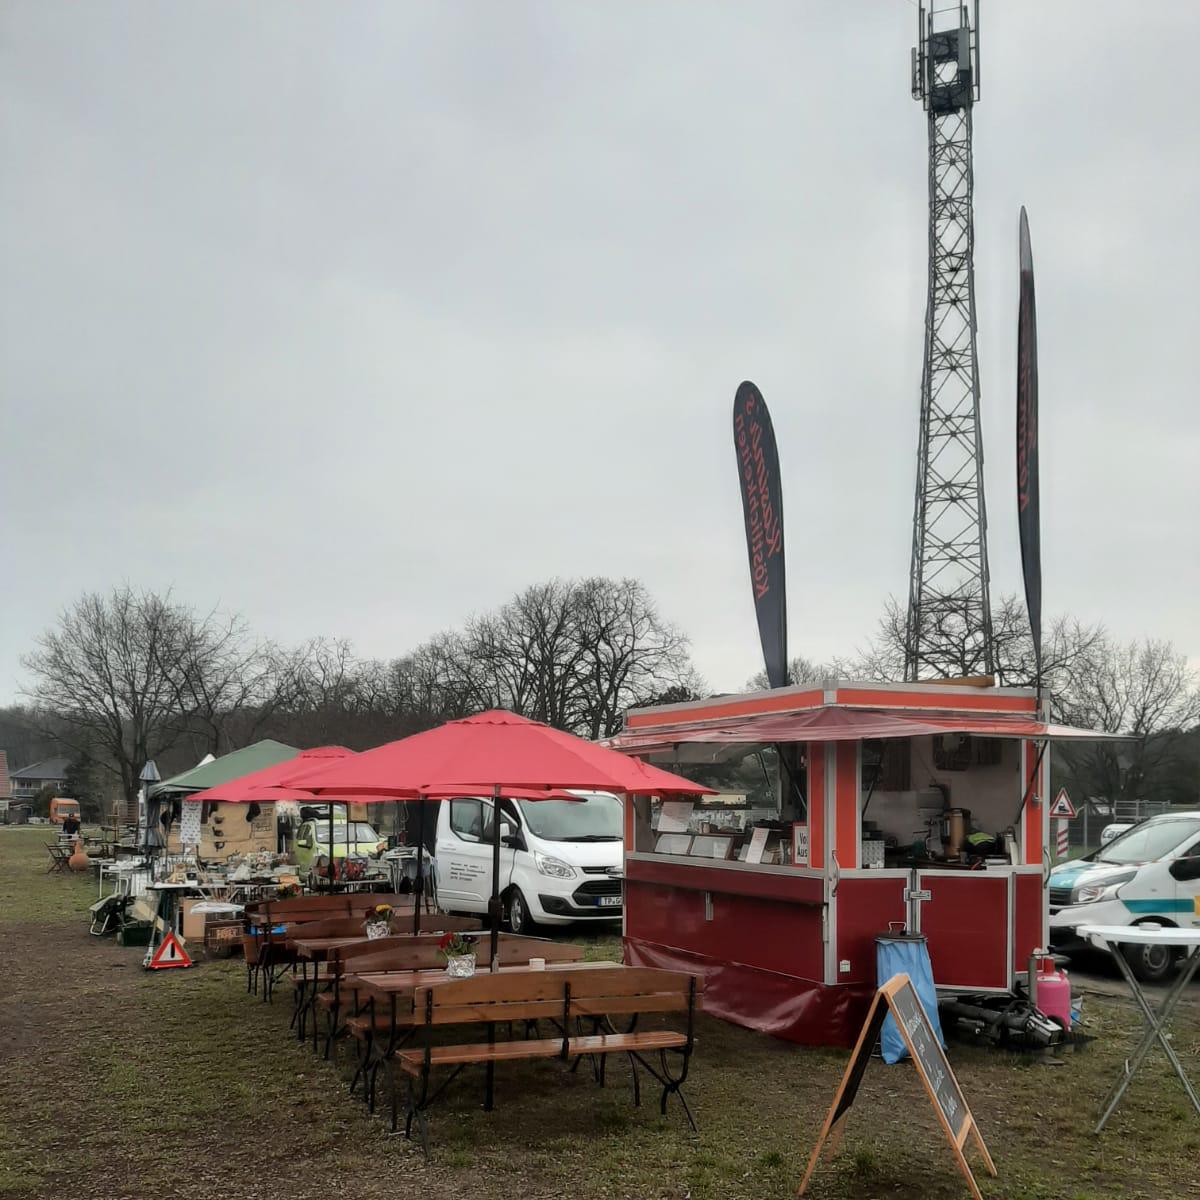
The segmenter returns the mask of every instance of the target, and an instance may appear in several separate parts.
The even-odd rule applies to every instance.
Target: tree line
[[[358,750],[488,708],[502,707],[592,739],[616,732],[624,709],[664,697],[698,694],[703,685],[692,666],[688,638],[661,615],[645,586],[633,579],[554,580],[529,587],[492,612],[474,616],[461,628],[440,634],[391,661],[360,657],[348,640],[318,637],[293,647],[257,637],[239,614],[202,612],[168,595],[122,587],[107,594],[82,595],[22,660],[30,676],[26,706],[0,713],[0,730],[13,729],[71,758],[80,790],[114,791],[129,806],[135,801],[144,764],[153,759],[164,777],[210,753],[216,756],[267,737],[302,747],[336,743]]]
[[[1043,632],[1041,684],[1052,722],[1105,732],[1133,735],[1128,742],[1055,742],[1052,759],[1054,789],[1066,785],[1077,802],[1088,796],[1111,801],[1150,801],[1197,806],[1200,802],[1200,681],[1185,656],[1171,642],[1158,639],[1120,641],[1101,625],[1061,615],[1049,621]],[[890,682],[904,679],[906,613],[900,602],[889,599],[874,635],[854,657],[821,663],[800,656],[792,660],[789,677],[795,681],[835,678]],[[992,613],[996,681],[999,686],[1031,688],[1037,684],[1036,660],[1026,609],[1016,596],[1001,596]],[[754,677],[747,686],[766,687],[765,672]],[[969,666],[969,651],[964,642],[963,663]]]
[[[644,585],[635,579],[594,578],[546,581],[391,660],[361,657],[345,639],[317,637],[291,647],[257,636],[241,615],[195,609],[171,595],[120,587],[105,595],[85,594],[63,612],[23,661],[30,677],[24,705],[0,710],[0,742],[18,764],[56,753],[71,759],[70,790],[84,801],[112,793],[132,805],[145,761],[153,759],[164,776],[266,737],[302,747],[338,743],[356,751],[488,708],[502,707],[592,739],[615,734],[628,707],[704,696],[708,689],[693,666],[687,637],[661,614]],[[1055,722],[1134,735],[1132,742],[1061,744],[1054,751],[1055,778],[1081,797],[1197,803],[1200,784],[1200,687],[1184,656],[1163,640],[1120,642],[1099,625],[1062,616],[1048,623],[1043,640],[1043,687]],[[900,603],[890,600],[873,637],[852,657],[819,663],[798,657],[790,665],[794,683],[838,677],[892,682],[903,679],[905,615]],[[1032,642],[1023,605],[1013,596],[1001,597],[992,614],[998,684],[1027,687],[1036,682]],[[766,687],[762,673],[745,686]]]

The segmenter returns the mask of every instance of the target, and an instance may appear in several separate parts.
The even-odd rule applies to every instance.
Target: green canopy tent
[[[166,845],[161,822],[164,805],[274,765],[292,760],[300,754],[300,749],[270,739],[264,740],[203,763],[149,787],[146,808],[146,836],[148,845]]]

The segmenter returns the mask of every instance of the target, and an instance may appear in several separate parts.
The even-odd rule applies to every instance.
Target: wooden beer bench
[[[418,976],[412,994],[411,1031],[423,1041],[420,1047],[400,1048],[396,1043],[396,990],[391,993],[393,1047],[385,1057],[391,1078],[393,1130],[397,1124],[396,1069],[406,1074],[408,1083],[405,1132],[410,1137],[414,1120],[419,1128],[423,1149],[428,1152],[427,1110],[468,1066],[485,1067],[485,1110],[494,1105],[494,1071],[496,1062],[542,1059],[577,1060],[585,1056],[602,1061],[612,1054],[625,1054],[630,1062],[635,1105],[641,1105],[639,1067],[663,1085],[659,1110],[665,1115],[670,1095],[677,1095],[693,1132],[697,1127],[682,1092],[694,1044],[695,1017],[703,983],[693,974],[611,964],[588,964],[543,970],[518,969],[478,975],[470,979],[425,980]],[[554,1038],[530,1037],[497,1041],[496,1025],[518,1022],[527,1030],[544,1018],[558,1030]],[[434,1044],[434,1034],[443,1026],[484,1025],[488,1040],[465,1043]],[[687,1013],[686,1031],[635,1029],[638,1016],[649,1013]],[[632,1018],[626,1032],[615,1031],[611,1018],[620,1015]],[[374,1001],[380,990],[379,982],[368,977],[363,982]],[[431,1091],[433,1072],[448,1067],[449,1075]],[[572,1034],[586,1019],[597,1032]],[[678,1069],[674,1071],[667,1054],[678,1055]],[[596,1071],[597,1082],[603,1085],[604,1072]],[[657,1054],[657,1067],[648,1059]]]
[[[405,945],[376,950],[370,943],[341,951],[340,971],[333,980],[333,988],[316,996],[316,1006],[327,1013],[326,1059],[330,1056],[331,1046],[341,1032],[346,1032],[356,1039],[358,1063],[349,1087],[352,1095],[359,1079],[368,1073],[368,1085],[363,1094],[374,1111],[374,1079],[380,1063],[396,1047],[399,1030],[413,1028],[411,1007],[376,1016],[370,994],[365,991],[362,976],[387,977],[388,985],[410,993],[416,982],[404,977],[427,971],[434,977],[444,977],[444,959],[437,945],[439,938],[431,938],[432,945],[416,945],[413,938]],[[498,953],[500,968],[527,968],[531,959],[542,958],[550,968],[581,963],[583,952],[582,946],[539,938],[500,933]],[[378,1053],[378,1040],[389,1038],[387,1050]],[[343,1025],[338,1022],[343,1011],[351,1014]]]

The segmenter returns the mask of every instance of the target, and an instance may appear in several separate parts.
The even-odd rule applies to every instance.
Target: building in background
[[[13,802],[33,803],[43,788],[50,787],[57,796],[62,793],[67,775],[68,759],[63,756],[45,759],[10,773],[11,789],[11,798]]]

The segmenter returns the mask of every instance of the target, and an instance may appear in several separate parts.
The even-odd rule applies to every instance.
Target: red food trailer
[[[1047,739],[1096,736],[1044,723],[1033,690],[959,684],[826,683],[631,710],[610,745],[717,788],[722,794],[697,803],[634,798],[626,813],[624,941],[626,962],[704,972],[706,1009],[731,1021],[803,1043],[851,1046],[875,987],[875,936],[903,926],[925,935],[938,988],[961,993],[1010,992],[1033,950],[1047,945],[1049,847]]]

